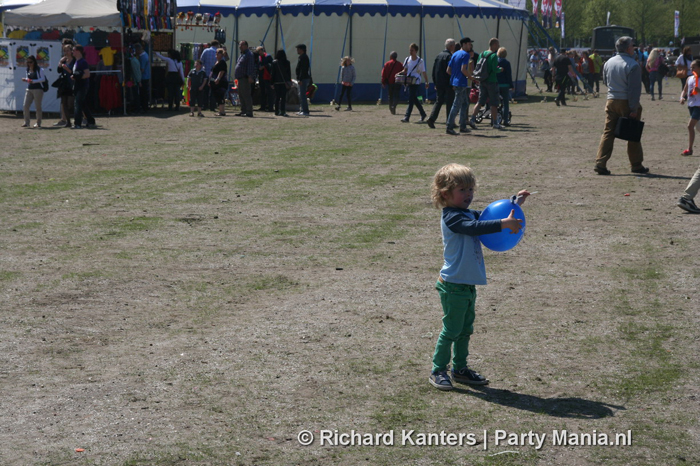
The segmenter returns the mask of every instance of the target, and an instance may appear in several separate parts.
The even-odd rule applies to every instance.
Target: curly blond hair
[[[477,180],[471,168],[460,164],[452,163],[444,166],[437,171],[434,177],[431,189],[431,198],[435,207],[439,208],[447,206],[444,195],[450,192],[457,187],[463,186],[467,188],[472,188],[476,189],[477,185]]]

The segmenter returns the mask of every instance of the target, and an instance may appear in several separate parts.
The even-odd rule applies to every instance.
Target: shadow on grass
[[[503,138],[508,137],[504,134],[489,135],[487,134],[479,134],[471,133],[470,136],[472,137],[485,138],[490,139]]]
[[[543,398],[532,395],[521,394],[503,389],[497,389],[485,386],[473,386],[468,389],[454,388],[457,392],[480,398],[485,401],[523,410],[555,417],[582,419],[598,419],[615,416],[613,410],[625,410],[624,406],[619,406],[572,397],[566,398]]]
[[[609,175],[601,176],[601,178],[606,177],[631,177],[650,178],[665,179],[678,180],[689,181],[692,177],[684,176],[678,176],[666,175],[650,173],[644,174],[640,174],[628,172],[629,173],[622,173],[618,174],[612,173]]]

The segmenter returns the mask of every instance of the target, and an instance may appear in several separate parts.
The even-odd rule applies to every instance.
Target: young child
[[[190,116],[193,117],[196,109],[198,117],[204,117],[204,116],[199,108],[204,108],[204,104],[206,93],[204,90],[208,80],[205,72],[203,69],[203,64],[201,60],[195,60],[195,68],[191,70],[188,76],[188,89],[190,93]]]
[[[444,249],[444,263],[436,286],[443,306],[443,328],[438,338],[433,359],[433,369],[428,381],[439,390],[449,390],[453,388],[451,379],[447,372],[447,366],[452,358],[452,378],[455,382],[477,385],[488,385],[488,380],[468,367],[467,360],[469,343],[475,317],[476,285],[486,285],[486,274],[479,235],[499,232],[508,227],[513,234],[519,232],[522,221],[514,217],[514,211],[506,218],[498,220],[479,221],[481,212],[469,209],[477,185],[475,175],[469,167],[457,164],[447,164],[435,174],[431,195],[434,205],[443,208],[441,225]],[[522,189],[514,199],[521,206],[530,193]]]
[[[356,73],[354,65],[354,59],[349,56],[344,56],[341,61],[341,88],[340,97],[335,108],[336,111],[339,111],[341,106],[344,94],[347,93],[348,106],[345,111],[352,111],[352,90],[356,77]]]
[[[682,105],[687,99],[690,116],[688,127],[689,142],[688,149],[683,151],[681,155],[692,155],[695,136],[695,131],[700,131],[697,124],[700,120],[700,86],[699,82],[700,68],[700,59],[695,59],[691,64],[691,69],[692,73],[688,77],[686,83],[682,92],[680,101]],[[687,187],[684,194],[677,203],[678,207],[691,213],[700,213],[700,209],[695,205],[694,198],[700,189],[700,168],[698,168]]]

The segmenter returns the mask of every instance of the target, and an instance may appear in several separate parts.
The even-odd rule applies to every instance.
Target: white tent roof
[[[42,0],[0,0],[0,12],[5,10],[18,8],[29,5],[36,4]]]
[[[33,5],[6,11],[4,21],[6,26],[31,27],[47,28],[52,27],[121,27],[121,17],[116,8],[116,1],[112,0],[45,0]]]

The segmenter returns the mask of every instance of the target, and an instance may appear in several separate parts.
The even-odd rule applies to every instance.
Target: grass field
[[[536,95],[512,107],[513,125],[500,133],[483,124],[470,135],[453,136],[389,115],[387,106],[355,105],[355,112],[335,112],[329,105],[312,106],[312,117],[196,118],[159,112],[140,117],[98,118],[98,130],[20,129],[22,119],[0,114],[0,391],[0,465],[688,465],[700,463],[699,260],[695,252],[700,220],[674,206],[700,161],[700,156],[680,157],[687,143],[687,110],[676,101],[677,80],[669,82],[674,94],[655,102],[643,95],[645,164],[652,170],[649,176],[632,175],[621,140],[608,166],[613,176],[597,176],[592,169],[603,124],[604,99],[579,100],[562,109]],[[505,253],[485,252],[489,285],[480,288],[469,364],[492,381],[488,387],[439,392],[427,383],[442,310],[434,287],[442,262],[440,214],[429,202],[429,186],[436,169],[451,161],[471,165],[480,182],[473,208],[481,209],[522,189],[539,192],[526,201],[527,231],[519,246]],[[462,445],[424,445],[441,434],[463,435]],[[334,445],[355,432],[354,441],[381,445]],[[299,445],[302,430],[314,435],[311,446]],[[617,439],[632,445],[599,445]]]

